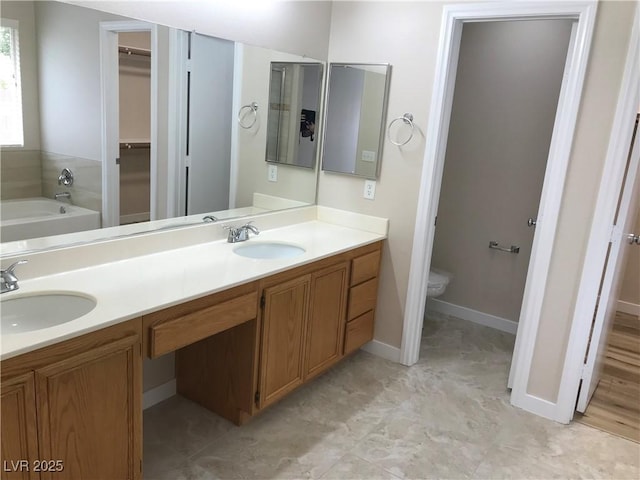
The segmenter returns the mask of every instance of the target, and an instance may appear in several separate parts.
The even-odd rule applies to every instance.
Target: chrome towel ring
[[[249,129],[254,126],[257,120],[257,115],[258,105],[255,101],[250,104],[248,104],[241,107],[238,113],[238,122],[241,128],[245,129]],[[243,111],[248,108],[253,115],[252,120],[248,123],[243,123]],[[250,112],[245,112],[248,113]]]
[[[391,121],[388,128],[388,135],[389,141],[393,144],[397,146],[404,146],[413,138],[414,134],[415,125],[413,121],[414,117],[411,113],[406,113],[399,117],[398,117]],[[401,142],[397,142],[391,138],[391,128],[397,121],[401,121],[410,127],[410,133],[408,137],[405,141]]]

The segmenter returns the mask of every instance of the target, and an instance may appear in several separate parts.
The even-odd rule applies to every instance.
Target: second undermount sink
[[[282,259],[295,257],[305,253],[305,249],[299,246],[290,244],[274,242],[255,242],[253,243],[247,243],[233,249],[234,253],[241,256],[254,259]]]
[[[23,333],[47,328],[69,322],[87,314],[95,308],[97,302],[93,298],[74,292],[45,293],[15,297],[0,301],[0,324],[3,334]]]

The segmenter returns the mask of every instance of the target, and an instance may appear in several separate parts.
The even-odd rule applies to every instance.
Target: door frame
[[[512,366],[512,404],[547,418],[552,418],[555,404],[529,394],[526,391],[559,214],[564,186],[596,16],[597,1],[566,1],[562,2],[501,2],[444,6],[426,144],[416,218],[400,356],[402,364],[413,365],[418,359],[435,228],[434,224],[437,211],[444,164],[462,31],[464,23],[534,19],[569,19],[577,21],[573,43],[569,45],[567,64],[559,99],[545,175],[520,317]]]
[[[102,227],[120,226],[119,177],[119,167],[114,160],[119,157],[119,104],[118,33],[123,32],[149,31],[151,35],[151,48],[153,53],[158,51],[157,25],[142,21],[101,21],[99,25],[102,122],[101,149],[102,171]],[[157,147],[158,131],[158,54],[151,54],[151,61],[150,150],[150,220],[157,219],[158,173]]]
[[[636,116],[640,103],[640,17],[640,7],[636,5],[636,11],[627,54],[624,72],[604,164],[584,261],[562,374],[558,398],[558,409],[555,419],[566,424],[573,418],[584,365],[584,357],[588,347],[593,314],[595,310],[600,282],[605,265],[607,249],[612,236],[612,230],[619,197],[623,186],[624,174]],[[636,168],[635,176],[639,174]],[[635,174],[630,170],[629,175]]]

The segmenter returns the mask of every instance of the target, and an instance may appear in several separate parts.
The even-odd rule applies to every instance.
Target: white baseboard
[[[372,354],[391,361],[396,363],[400,363],[400,348],[395,347],[391,345],[375,340],[372,340],[372,341],[364,345],[362,349]]]
[[[458,318],[476,323],[516,335],[518,323],[514,321],[478,311],[465,307],[463,307],[439,300],[436,298],[429,298],[427,304],[428,308],[440,313],[457,317]]]
[[[170,381],[149,390],[143,393],[143,410],[148,408],[154,405],[175,395],[176,395],[176,379],[169,380]]]
[[[630,302],[626,302],[618,299],[617,306],[617,310],[624,313],[640,316],[640,305],[635,304]]]

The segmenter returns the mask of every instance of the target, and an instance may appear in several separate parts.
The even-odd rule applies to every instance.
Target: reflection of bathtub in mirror
[[[0,223],[3,241],[1,256],[12,255],[19,253],[45,250],[53,248],[58,248],[68,245],[77,245],[123,237],[128,237],[142,234],[204,224],[204,216],[210,215],[216,218],[216,223],[236,219],[241,223],[243,216],[253,215],[273,211],[311,205],[307,202],[302,202],[280,197],[258,193],[254,193],[252,197],[252,205],[244,207],[174,218],[132,224],[101,229],[92,225],[91,230],[83,231],[75,230],[67,234],[46,234],[51,236],[36,235],[25,240],[4,242],[5,225],[13,221],[4,216],[6,207],[12,203],[24,203],[29,200],[41,200],[55,205],[58,209],[62,206],[97,213],[93,211],[43,198],[0,201],[2,209],[2,222]],[[20,219],[21,223],[27,219]]]
[[[95,211],[42,197],[36,197],[12,200],[3,200],[0,204],[0,234],[2,242],[6,242],[55,235],[78,232],[100,228],[100,213]]]

